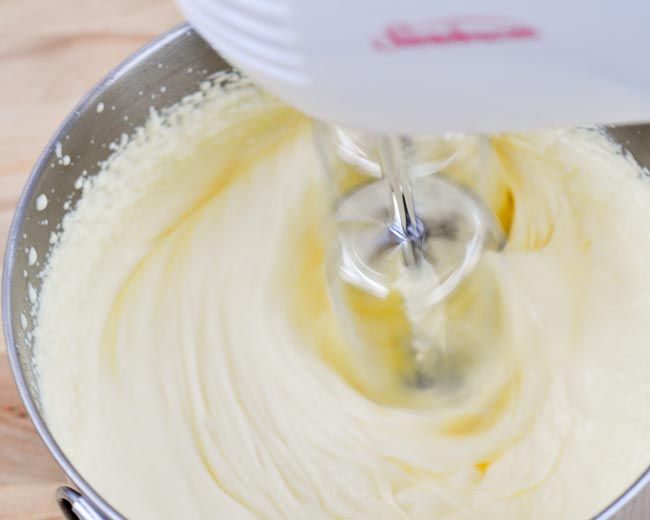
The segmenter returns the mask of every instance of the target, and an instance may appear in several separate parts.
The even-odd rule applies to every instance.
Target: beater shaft
[[[424,230],[416,215],[412,184],[409,175],[409,161],[406,141],[403,137],[395,136],[382,136],[377,138],[377,147],[379,154],[379,161],[383,177],[389,184],[391,195],[394,219],[394,224],[391,229],[401,242],[404,261],[407,266],[414,266],[419,263],[420,255],[418,250],[423,239]]]

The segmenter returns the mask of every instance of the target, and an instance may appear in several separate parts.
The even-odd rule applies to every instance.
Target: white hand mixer
[[[499,226],[478,200],[438,176],[413,176],[415,166],[409,159],[409,137],[451,132],[495,132],[603,123],[612,124],[650,120],[650,66],[646,66],[643,48],[650,22],[650,3],[639,0],[548,0],[532,2],[517,0],[256,0],[178,0],[190,22],[216,50],[269,91],[312,117],[337,126],[333,133],[340,154],[385,180],[361,188],[340,204],[337,214],[342,245],[338,268],[344,279],[379,297],[386,295],[404,274],[402,267],[427,266],[430,284],[416,293],[427,296],[431,306],[449,294],[475,265],[484,247],[498,247],[501,241]],[[386,202],[386,183],[390,189],[391,199]]]
[[[449,131],[482,132],[566,126],[589,123],[616,123],[645,121],[650,115],[650,67],[646,66],[645,48],[650,20],[650,4],[641,0],[547,0],[541,1],[501,0],[223,0],[179,0],[183,10],[196,29],[223,55],[280,98],[313,117],[347,127],[385,134],[438,134]]]

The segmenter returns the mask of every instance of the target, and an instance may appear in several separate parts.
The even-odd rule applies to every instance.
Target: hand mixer
[[[485,247],[499,247],[503,238],[492,216],[472,195],[435,175],[420,175],[412,152],[414,139],[427,135],[441,136],[450,131],[479,133],[573,126],[580,124],[637,122],[650,119],[650,67],[646,67],[638,45],[645,41],[650,19],[650,3],[631,0],[546,0],[542,2],[459,0],[178,0],[189,20],[213,47],[262,86],[305,113],[331,125],[323,131],[335,145],[335,153],[384,181],[368,184],[345,199],[337,210],[342,246],[337,267],[344,278],[369,293],[384,298],[396,285],[408,283],[410,272],[420,274],[404,293],[413,295],[412,301],[431,310],[465,278]],[[435,313],[425,312],[427,324],[435,323]],[[422,357],[425,351],[414,342],[413,349]],[[431,342],[425,331],[419,343]]]

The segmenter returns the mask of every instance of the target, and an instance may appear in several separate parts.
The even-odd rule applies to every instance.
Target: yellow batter
[[[448,145],[463,151],[447,175],[478,190],[506,228],[509,242],[503,251],[485,253],[477,269],[445,306],[446,327],[463,353],[467,379],[459,391],[423,410],[403,410],[387,405],[386,387],[375,388],[347,346],[328,296],[323,266],[328,203],[307,120],[249,87],[223,92],[217,88],[195,96],[162,117],[154,114],[148,125],[119,150],[93,182],[87,182],[77,210],[67,217],[40,296],[35,348],[41,395],[47,422],[61,447],[88,482],[123,514],[131,519],[232,518],[307,519],[587,519],[619,495],[650,464],[650,275],[650,188],[639,167],[596,131],[583,130],[456,139]],[[405,325],[380,306],[370,304],[367,319],[382,324],[384,334]],[[374,334],[381,352],[383,335]]]

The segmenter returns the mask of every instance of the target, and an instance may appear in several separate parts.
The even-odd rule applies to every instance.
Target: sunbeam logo
[[[465,16],[436,19],[427,22],[407,23],[403,22],[388,25],[380,37],[372,41],[373,47],[379,51],[387,51],[399,49],[429,46],[442,46],[527,40],[539,38],[539,31],[530,25],[500,17],[484,16]]]

